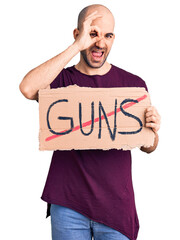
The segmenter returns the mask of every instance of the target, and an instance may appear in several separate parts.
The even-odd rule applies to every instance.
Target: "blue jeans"
[[[51,215],[52,239],[53,240],[92,240],[92,235],[94,238],[94,240],[129,240],[126,236],[122,234],[118,231],[107,226],[103,224],[93,221],[85,216],[74,210],[66,207],[52,204],[51,205],[50,211]]]

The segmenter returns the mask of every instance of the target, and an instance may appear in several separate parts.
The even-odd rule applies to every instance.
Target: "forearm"
[[[144,152],[149,153],[153,152],[156,148],[158,144],[159,140],[159,137],[157,133],[155,133],[155,137],[153,146],[149,147],[150,148],[141,147],[140,150]]]
[[[31,99],[37,99],[37,97],[39,89],[43,89],[48,87],[50,84],[62,70],[67,64],[79,51],[78,47],[74,42],[73,44],[69,46],[66,50],[54,57],[28,72],[20,84],[19,87],[22,93],[26,98]]]

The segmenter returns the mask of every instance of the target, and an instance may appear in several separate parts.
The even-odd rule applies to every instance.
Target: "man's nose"
[[[104,48],[105,46],[105,41],[104,36],[103,38],[95,43],[96,46],[100,48]]]

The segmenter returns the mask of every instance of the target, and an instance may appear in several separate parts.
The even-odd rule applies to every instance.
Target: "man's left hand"
[[[157,132],[160,128],[161,117],[160,116],[157,110],[154,106],[150,106],[152,107],[148,107],[146,110],[145,117],[146,122],[145,125],[147,127],[153,128],[152,129],[156,134]]]

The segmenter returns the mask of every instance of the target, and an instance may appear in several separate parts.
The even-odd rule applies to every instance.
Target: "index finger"
[[[93,12],[86,17],[85,20],[94,15],[97,13],[97,10]]]
[[[146,110],[146,112],[152,111],[157,113],[157,111],[155,107],[153,106],[149,106]]]
[[[92,21],[97,18],[102,17],[102,15],[100,14],[96,14],[94,11],[94,13],[89,15],[89,16],[85,18],[85,21],[87,21],[91,20]],[[96,10],[96,12],[97,12],[97,11]]]
[[[153,110],[153,108],[154,107],[150,106],[146,108],[146,112]]]
[[[93,12],[86,17],[87,18],[97,13],[97,10]]]

